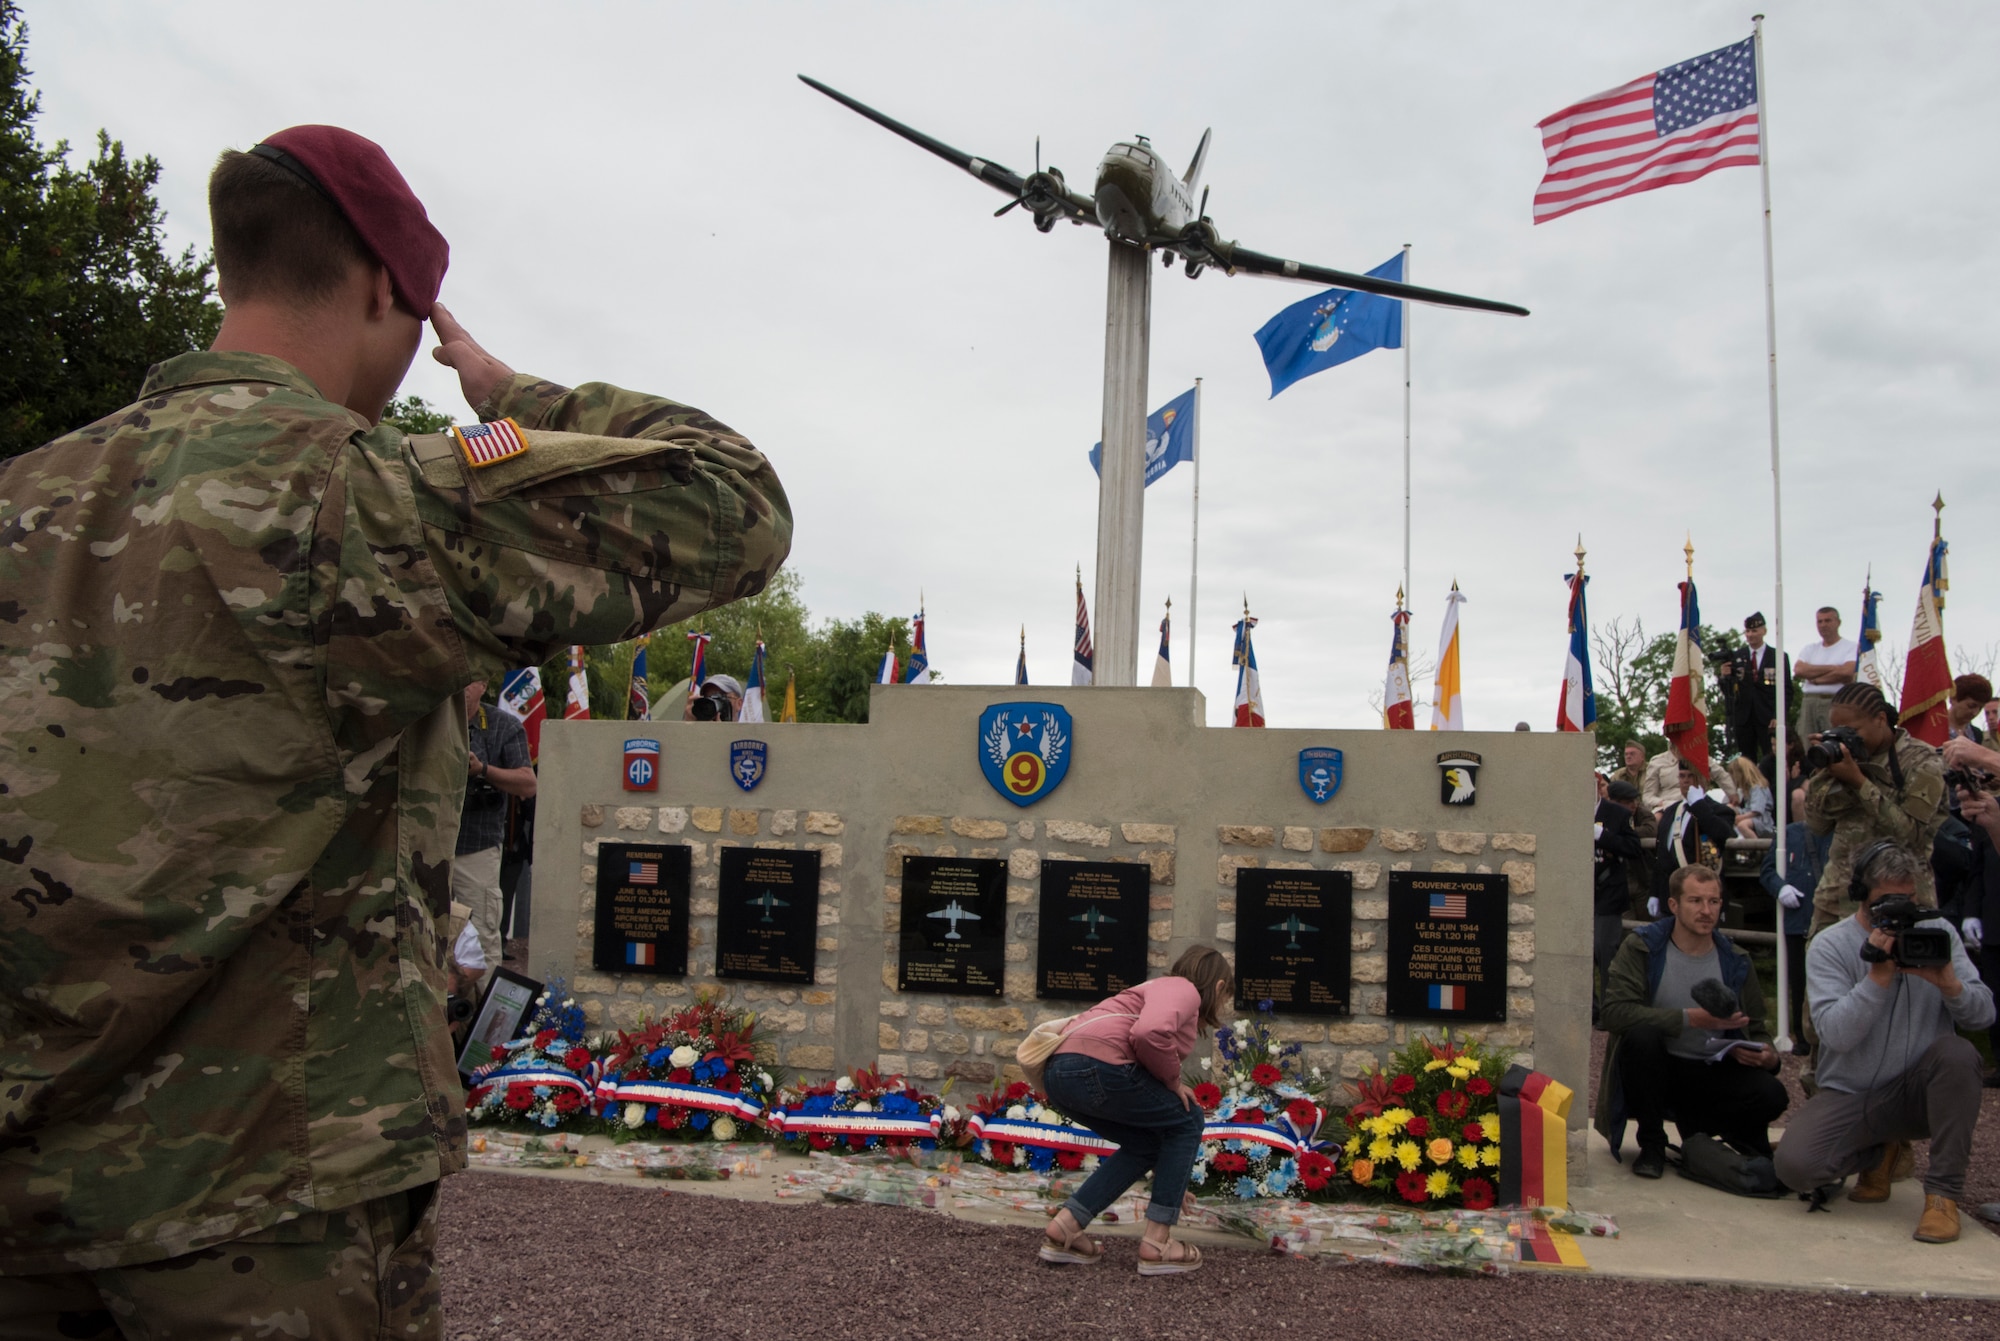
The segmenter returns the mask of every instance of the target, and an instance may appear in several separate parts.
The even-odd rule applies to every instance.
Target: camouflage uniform
[[[1853,856],[1878,839],[1894,842],[1917,859],[1916,901],[1928,907],[1937,905],[1930,862],[1933,842],[1946,817],[1943,766],[1938,751],[1898,729],[1892,746],[1903,776],[1903,789],[1896,789],[1887,751],[1859,763],[1865,782],[1857,792],[1821,770],[1807,783],[1804,819],[1814,834],[1833,834],[1829,856],[1814,896],[1813,934],[1853,913],[1858,905],[1848,896]]]
[[[525,426],[529,452],[474,471],[447,434],[410,438],[326,401],[297,369],[263,354],[196,352],[158,366],[135,405],[0,468],[0,741],[0,1033],[0,1275],[108,1270],[167,1259],[419,1188],[464,1166],[462,1097],[443,1013],[449,866],[467,773],[464,684],[545,659],[565,644],[614,642],[762,589],[790,546],[791,510],[770,465],[747,442],[697,410],[597,383],[575,389],[514,377],[479,412]]]

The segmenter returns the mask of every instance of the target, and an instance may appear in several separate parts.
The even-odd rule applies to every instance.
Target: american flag
[[[528,451],[528,445],[518,425],[510,418],[492,422],[454,427],[452,431],[458,438],[470,464],[475,468],[491,465]]]
[[[1540,122],[1548,168],[1534,198],[1534,220],[1537,224],[1606,200],[1697,179],[1719,168],[1759,164],[1759,103],[1753,38],[1666,68],[1567,107]]]
[[[1085,597],[1081,584],[1079,567],[1076,584],[1076,609],[1073,651],[1072,685],[1089,685],[1094,683],[1094,652]]]
[[[1462,919],[1467,916],[1467,900],[1463,893],[1434,893],[1429,896],[1430,917]]]
[[[634,860],[629,863],[629,872],[628,883],[635,885],[658,885],[659,864],[655,862]]]

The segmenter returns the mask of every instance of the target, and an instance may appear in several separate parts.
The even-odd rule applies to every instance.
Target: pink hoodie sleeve
[[[1139,988],[1144,1002],[1130,1032],[1130,1046],[1135,1059],[1171,1089],[1179,1086],[1183,1063],[1194,1048],[1200,1007],[1199,992],[1186,978],[1168,977],[1149,981]]]

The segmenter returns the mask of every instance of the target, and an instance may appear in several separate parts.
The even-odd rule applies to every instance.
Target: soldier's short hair
[[[1672,871],[1668,881],[1668,899],[1679,900],[1687,884],[1711,884],[1720,885],[1720,878],[1716,871],[1705,865],[1689,864]]]
[[[215,260],[226,301],[259,298],[290,299],[309,305],[332,294],[356,266],[378,263],[350,222],[330,199],[293,172],[261,156],[229,149],[220,156],[208,186]]]

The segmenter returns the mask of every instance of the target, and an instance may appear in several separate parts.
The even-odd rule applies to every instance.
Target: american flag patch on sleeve
[[[452,427],[451,432],[463,451],[469,465],[475,468],[486,467],[528,452],[529,445],[524,433],[513,419],[507,418],[497,421]]]

